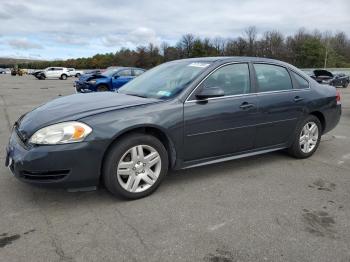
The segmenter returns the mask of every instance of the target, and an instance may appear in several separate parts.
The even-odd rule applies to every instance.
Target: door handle
[[[247,109],[254,107],[254,104],[246,102],[243,102],[240,106],[240,108],[244,110]]]
[[[294,98],[294,102],[298,102],[304,100],[304,98],[297,96]]]

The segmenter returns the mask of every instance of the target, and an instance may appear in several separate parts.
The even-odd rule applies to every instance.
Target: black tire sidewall
[[[319,146],[322,134],[322,127],[321,123],[317,117],[312,115],[311,115],[307,117],[301,122],[296,130],[294,137],[294,140],[292,145],[289,149],[289,153],[295,157],[298,158],[307,158],[314,154]],[[317,125],[319,134],[318,139],[316,145],[313,150],[308,153],[305,153],[301,150],[300,145],[300,135],[303,128],[308,122],[313,122]]]
[[[102,174],[104,183],[107,189],[114,195],[129,199],[138,199],[149,195],[155,191],[165,176],[168,170],[168,155],[166,150],[164,146],[158,139],[151,135],[134,133],[124,137],[119,141],[115,142],[111,147],[104,161],[102,169]],[[158,180],[148,189],[142,192],[138,193],[132,193],[125,190],[119,183],[117,176],[117,167],[120,160],[124,153],[131,148],[137,145],[148,145],[152,147],[157,150],[160,156],[161,160],[161,171],[159,175]]]
[[[100,85],[96,88],[97,92],[105,92],[109,91],[108,87],[105,85]]]

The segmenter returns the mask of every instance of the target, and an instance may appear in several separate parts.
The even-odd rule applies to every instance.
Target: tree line
[[[215,56],[254,56],[278,59],[292,64],[298,67],[303,68],[342,67],[350,67],[350,41],[344,32],[338,32],[333,34],[329,32],[321,32],[317,30],[309,32],[304,29],[299,29],[294,35],[286,36],[277,30],[267,31],[259,34],[256,28],[252,26],[245,29],[242,35],[235,38],[224,38],[220,37],[210,38],[203,38],[190,34],[183,35],[179,41],[173,45],[164,42],[158,46],[151,43],[146,46],[139,46],[134,50],[126,48],[122,48],[118,51],[114,53],[98,54],[88,58],[81,58],[58,61],[42,61],[20,64],[19,67],[24,68],[34,68],[38,69],[50,66],[57,66],[72,67],[83,69],[105,68],[112,65],[140,67],[147,69],[168,61],[185,58]]]

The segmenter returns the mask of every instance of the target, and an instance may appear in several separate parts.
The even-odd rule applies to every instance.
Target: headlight
[[[91,80],[87,82],[90,84],[96,84],[96,80]]]
[[[30,143],[35,144],[47,145],[60,144],[72,143],[79,142],[83,141],[92,131],[90,127],[83,123],[77,122],[65,122],[63,123],[55,124],[41,129],[34,133],[31,137],[29,141]]]

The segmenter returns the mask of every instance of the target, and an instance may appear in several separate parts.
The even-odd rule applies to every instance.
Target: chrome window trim
[[[219,69],[225,66],[233,64],[247,64],[249,67],[249,62],[229,62],[224,64],[223,64],[216,68],[212,71],[204,78],[201,80],[188,96],[185,101],[185,103],[201,102],[206,101],[229,98],[247,96],[253,95],[255,96],[261,94],[281,93],[290,92],[294,92],[304,90],[311,90],[311,87],[310,82],[294,70],[286,66],[271,62],[251,62],[252,65],[257,64],[267,64],[282,67],[286,69],[291,79],[292,83],[292,89],[288,89],[273,91],[267,91],[250,93],[244,94],[225,96],[221,97],[211,98],[199,100],[195,99],[196,100],[189,100],[189,99],[192,95],[203,82],[212,74]],[[288,71],[291,71],[304,79],[308,82],[308,88],[294,88],[293,84],[292,77]]]

